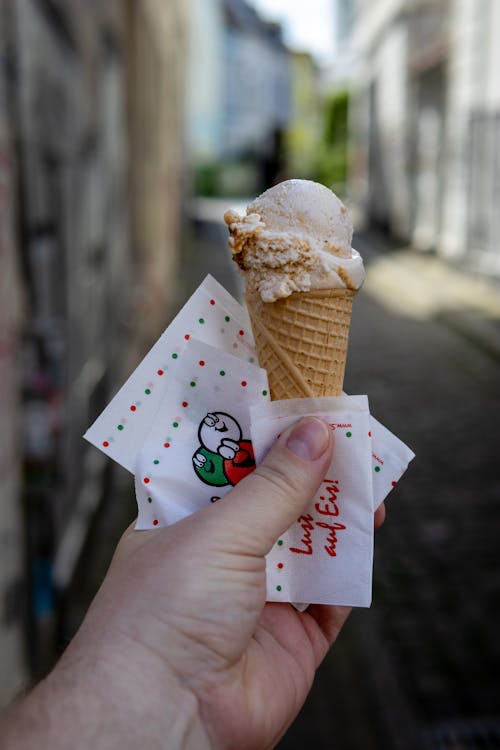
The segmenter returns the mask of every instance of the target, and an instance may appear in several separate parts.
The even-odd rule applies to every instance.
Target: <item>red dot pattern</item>
[[[137,404],[131,404],[129,408],[131,412],[137,412]],[[157,376],[163,376],[165,371],[161,368],[157,370]],[[199,360],[199,366],[204,367],[207,363],[203,360]],[[242,387],[247,387],[248,382],[244,380],[240,382]],[[105,448],[109,447],[109,441],[105,440],[102,444]],[[190,334],[187,333],[183,336],[186,341],[190,339]],[[184,408],[188,407],[189,403],[185,401],[181,403]],[[216,303],[214,299],[210,299],[210,305],[214,306]],[[244,336],[244,330],[240,328],[239,333],[240,336]],[[163,447],[169,448],[171,443],[165,442]],[[146,477],[143,480],[145,484],[149,483],[150,479]],[[237,348],[237,344],[235,342],[232,347]],[[397,482],[393,482],[392,485],[395,486]],[[368,432],[369,436],[371,437],[371,432]],[[152,387],[151,383],[148,387]],[[122,420],[123,423],[126,420]],[[154,523],[158,523],[156,520]]]
[[[284,565],[283,567],[283,563],[278,563],[277,566],[277,568],[281,570],[282,568],[283,570]]]
[[[156,526],[158,525],[158,520],[156,519],[153,520],[153,525]]]
[[[150,481],[151,480],[147,477],[146,476],[143,480],[145,484],[148,484]]]
[[[213,299],[210,300],[210,305],[214,306],[215,304],[215,300]]]

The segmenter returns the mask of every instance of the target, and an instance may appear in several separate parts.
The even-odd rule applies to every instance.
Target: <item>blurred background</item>
[[[273,183],[291,177],[311,178],[330,186],[345,200],[356,222],[355,245],[366,259],[367,281],[355,304],[345,390],[369,394],[372,413],[416,450],[417,458],[388,501],[388,520],[377,537],[373,607],[355,612],[324,666],[304,710],[278,747],[356,750],[463,750],[500,747],[500,572],[499,568],[500,490],[500,4],[497,0],[45,0],[0,0],[0,618],[1,706],[47,671],[77,628],[103,576],[117,539],[135,514],[132,478],[84,442],[81,436],[208,271],[237,296],[242,287],[229,259],[222,216],[227,207],[240,207]]]

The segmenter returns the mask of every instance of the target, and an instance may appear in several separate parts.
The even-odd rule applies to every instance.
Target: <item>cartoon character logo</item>
[[[229,485],[235,485],[255,468],[255,463],[253,449],[251,441],[242,439],[242,432],[239,424],[232,416],[223,412],[214,412],[206,415],[199,426],[198,435],[200,446],[192,457],[194,471],[203,482],[211,486],[218,487]]]

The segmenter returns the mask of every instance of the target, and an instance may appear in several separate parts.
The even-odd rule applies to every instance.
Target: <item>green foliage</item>
[[[348,168],[347,155],[347,148],[343,145],[329,148],[324,146],[318,150],[318,159],[316,167],[316,180],[332,188],[338,194],[344,193],[347,180],[347,172]]]
[[[215,163],[198,165],[194,170],[194,194],[199,196],[212,197],[217,194],[218,172],[218,167]]]
[[[323,103],[321,122],[315,121],[315,125],[312,129],[303,118],[296,125],[291,127],[286,136],[286,145],[289,155],[288,169],[292,171],[292,176],[316,180],[330,187],[339,195],[345,194],[348,166],[348,126],[349,96],[347,91],[339,91],[327,96]],[[218,196],[222,195],[247,196],[260,191],[261,169],[256,159],[247,156],[243,156],[239,159],[200,164],[194,170],[194,191],[197,196]]]
[[[207,197],[227,196],[244,197],[254,194],[258,188],[258,165],[254,159],[248,158],[234,159],[196,165],[194,169],[194,179],[193,189],[195,195]]]
[[[324,120],[325,124],[324,133],[324,140],[325,144],[333,146],[343,145],[347,144],[348,132],[348,123],[349,95],[347,91],[341,91],[331,95],[326,99]]]
[[[330,95],[324,102],[324,126],[322,142],[318,146],[317,152],[316,179],[324,184],[331,186],[337,193],[343,194],[347,180],[348,162],[348,124],[349,96],[347,91],[341,91]]]

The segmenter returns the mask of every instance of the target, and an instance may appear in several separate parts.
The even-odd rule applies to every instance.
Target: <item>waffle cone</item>
[[[355,292],[344,289],[328,289],[296,293],[272,303],[263,302],[258,294],[247,293],[246,299],[251,320],[260,366],[268,371],[271,400],[308,397],[337,396],[342,392],[353,298]]]

